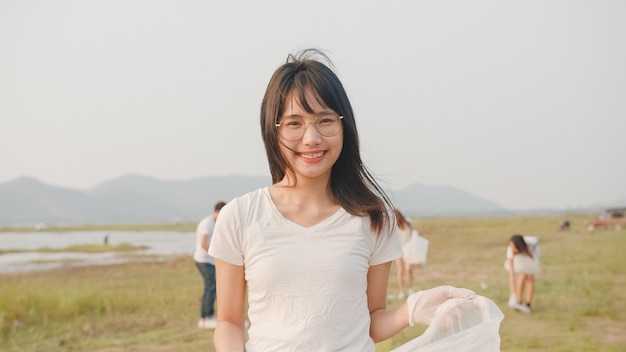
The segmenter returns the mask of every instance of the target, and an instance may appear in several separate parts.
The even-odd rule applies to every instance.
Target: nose
[[[310,145],[312,145],[319,144],[321,140],[321,136],[318,131],[316,125],[316,121],[305,121],[305,130],[302,139],[303,144]]]

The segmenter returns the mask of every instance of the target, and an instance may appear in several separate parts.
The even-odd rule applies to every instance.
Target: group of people
[[[322,50],[308,49],[291,56],[272,75],[261,104],[260,125],[273,184],[215,206],[215,213],[198,224],[196,264],[205,281],[199,326],[214,329],[215,351],[374,351],[376,342],[390,338],[405,328],[419,323],[430,324],[439,306],[451,299],[473,299],[477,295],[469,289],[444,286],[414,292],[410,266],[403,264],[402,240],[411,229],[411,223],[397,210],[362,161],[354,111],[342,84],[332,68],[332,63]],[[396,261],[401,292],[408,288],[406,302],[394,309],[387,308],[387,289],[391,265]],[[215,319],[213,304],[216,296],[218,314]],[[249,323],[246,340],[246,312]]]

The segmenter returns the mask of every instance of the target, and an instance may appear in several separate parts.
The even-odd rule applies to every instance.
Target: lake
[[[56,232],[0,233],[0,250],[19,250],[24,252],[0,254],[0,273],[35,271],[48,270],[61,267],[110,264],[146,260],[153,260],[164,257],[178,255],[187,255],[192,256],[195,248],[195,233],[190,232],[157,231],[135,232],[113,231],[81,231],[76,232]],[[75,245],[96,244],[103,244],[105,237],[108,237],[108,245],[117,245],[125,243],[135,246],[147,246],[147,249],[125,252],[86,253],[76,252],[59,252],[51,253],[37,252],[38,249],[47,248],[59,249]]]

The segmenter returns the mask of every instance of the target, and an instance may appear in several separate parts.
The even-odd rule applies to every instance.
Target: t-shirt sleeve
[[[374,243],[373,253],[368,264],[372,266],[388,262],[399,258],[403,256],[402,247],[400,241],[399,234],[397,226],[393,226],[391,232],[387,231],[383,231],[379,234],[372,233],[372,236],[376,236]],[[393,216],[389,219],[393,220]]]
[[[207,222],[208,224],[207,218],[203,218],[198,224],[196,228],[196,232],[198,235],[203,234],[207,234]]]
[[[233,201],[224,206],[221,210],[216,222],[209,250],[210,255],[218,259],[234,265],[242,266],[244,263],[243,249],[242,245],[243,241],[243,232],[241,224],[239,206]]]

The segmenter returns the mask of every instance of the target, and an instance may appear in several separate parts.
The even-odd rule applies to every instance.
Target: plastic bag
[[[417,230],[413,230],[410,238],[409,242],[403,245],[403,258],[405,263],[409,265],[419,265],[425,266],[426,264],[429,241],[423,237],[419,236]]]
[[[422,335],[393,350],[392,352],[446,352],[450,351],[461,352],[500,352],[500,344],[499,328],[504,315],[494,302],[483,296],[477,296],[472,299],[455,298],[447,301],[437,308],[434,319]]]

